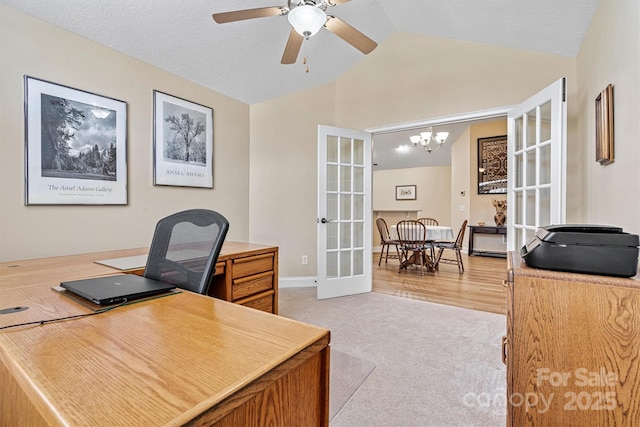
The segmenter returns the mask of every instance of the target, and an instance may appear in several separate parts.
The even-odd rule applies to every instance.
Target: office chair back
[[[145,270],[144,276],[167,283],[171,283],[180,288],[206,295],[215,270],[217,260],[229,227],[227,219],[217,212],[204,209],[192,209],[173,214],[158,221],[154,234]]]

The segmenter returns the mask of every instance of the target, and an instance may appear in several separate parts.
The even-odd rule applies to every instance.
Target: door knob
[[[334,220],[323,218],[319,221],[324,224],[330,222],[331,222]]]

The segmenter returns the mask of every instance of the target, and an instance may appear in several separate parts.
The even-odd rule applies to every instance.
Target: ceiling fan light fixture
[[[326,14],[323,10],[311,5],[302,5],[294,8],[287,15],[290,23],[299,34],[308,39],[310,37],[314,35],[323,27],[326,22],[327,18]]]

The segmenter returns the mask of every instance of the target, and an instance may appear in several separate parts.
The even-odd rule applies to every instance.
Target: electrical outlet
[[[306,255],[302,255],[302,259],[301,261],[302,265],[308,265],[308,256]]]

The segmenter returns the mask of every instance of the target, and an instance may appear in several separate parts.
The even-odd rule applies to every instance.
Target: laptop
[[[93,278],[61,282],[60,286],[70,292],[99,305],[117,304],[145,297],[168,292],[175,289],[175,285],[168,284],[155,280],[132,274],[119,274],[112,276],[104,276]]]

